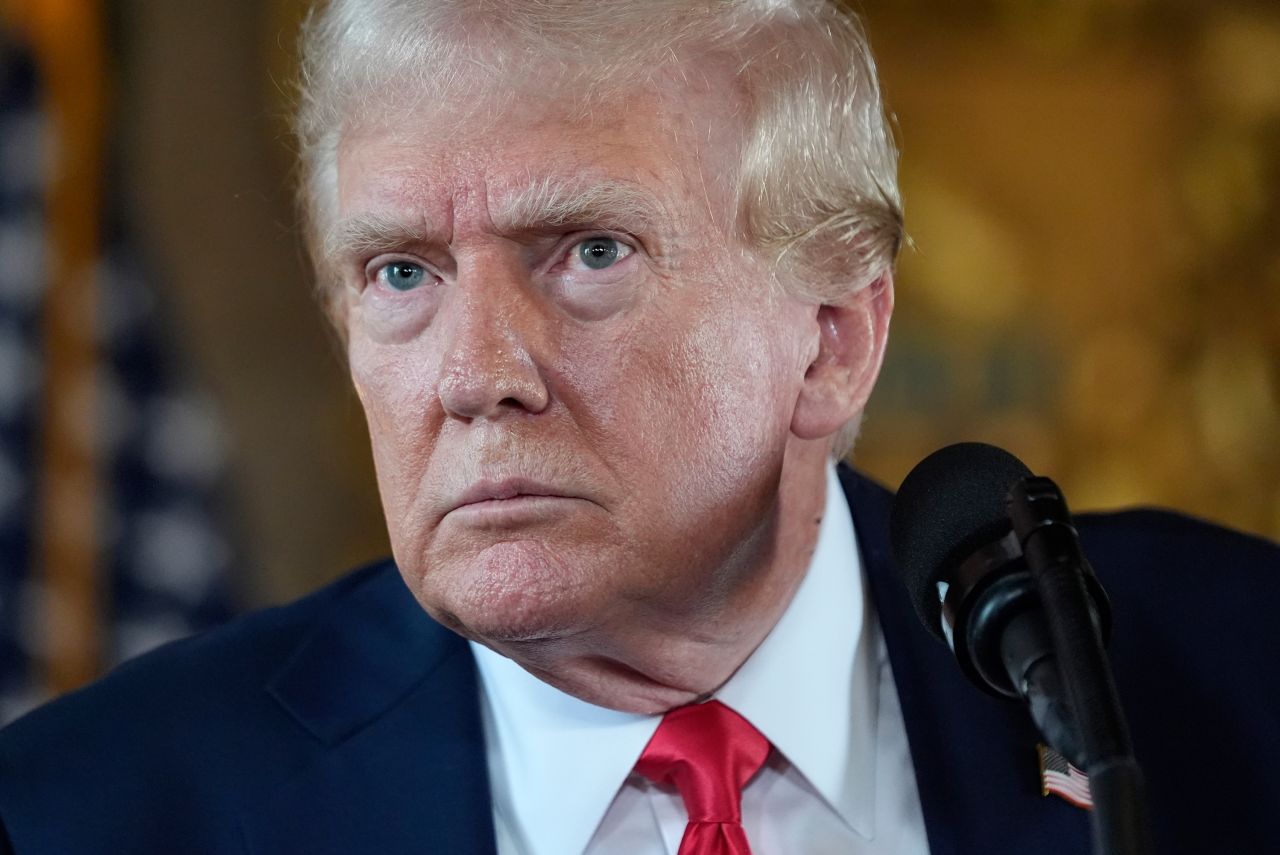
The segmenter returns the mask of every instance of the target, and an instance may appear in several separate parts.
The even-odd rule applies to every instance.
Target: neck
[[[715,577],[729,580],[721,591],[693,609],[679,609],[668,603],[656,603],[600,629],[551,642],[506,643],[499,649],[539,679],[589,703],[628,712],[655,714],[709,697],[735,673],[774,627],[790,603],[812,560],[824,508],[828,449],[820,443],[797,442],[788,448],[772,514],[727,560]]]

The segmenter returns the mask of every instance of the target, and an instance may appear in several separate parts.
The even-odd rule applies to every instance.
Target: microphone
[[[908,473],[893,504],[890,522],[892,550],[912,603],[927,628],[951,647],[963,672],[985,692],[1023,698],[1045,741],[1088,773],[1094,809],[1091,813],[1094,850],[1099,855],[1149,855],[1153,848],[1141,770],[1133,754],[1127,726],[1103,647],[1110,628],[1110,602],[1080,549],[1075,527],[1060,489],[1048,478],[1034,476],[1019,460],[1001,449],[978,443],[962,443],[936,451]]]
[[[938,450],[916,466],[904,481],[894,501],[891,517],[891,544],[898,568],[916,611],[927,629],[951,648],[964,674],[983,691],[998,696],[1022,698],[1045,741],[1079,768],[1086,766],[1082,735],[1069,705],[1036,579],[1029,568],[1006,504],[1012,488],[1033,477],[1029,469],[1009,452],[983,443],[961,443]],[[1109,634],[1109,600],[1091,570],[1082,562],[1094,623],[1104,637]]]

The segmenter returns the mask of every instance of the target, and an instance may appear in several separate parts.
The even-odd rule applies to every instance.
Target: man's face
[[[529,101],[494,126],[450,127],[448,111],[402,115],[392,126],[348,135],[339,152],[341,270],[347,294],[350,367],[369,425],[379,484],[396,560],[414,595],[432,615],[465,634],[494,645],[605,634],[638,620],[674,622],[716,607],[748,585],[756,551],[767,550],[776,511],[776,492],[796,398],[815,345],[814,307],[775,294],[764,266],[731,235],[736,130],[724,104],[712,96],[687,95],[681,100],[637,92],[595,112],[592,121],[571,122],[553,98]]]

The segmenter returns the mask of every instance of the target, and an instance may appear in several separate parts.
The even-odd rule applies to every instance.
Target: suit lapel
[[[998,853],[1077,853],[1090,851],[1088,814],[1055,798],[1044,798],[1039,791],[1036,750],[1037,736],[1027,714],[1017,704],[986,696],[964,679],[949,650],[921,627],[895,571],[889,547],[889,517],[892,495],[842,464],[839,474],[853,513],[870,595],[877,609],[904,718],[932,855],[994,855]]]
[[[475,666],[466,642],[429,619],[408,591],[390,563],[368,581],[334,603],[329,614],[272,679],[267,690],[315,742],[315,753],[270,797],[241,817],[246,847],[251,853],[304,852],[314,855],[377,851],[380,855],[427,855],[431,853],[489,855],[495,851]]]

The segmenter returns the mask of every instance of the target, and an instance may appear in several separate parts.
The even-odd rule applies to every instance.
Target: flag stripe
[[[1037,746],[1040,765],[1042,795],[1047,796],[1051,794],[1057,795],[1075,806],[1091,810],[1093,803],[1087,774],[1068,762],[1063,756],[1051,748],[1042,744]]]

